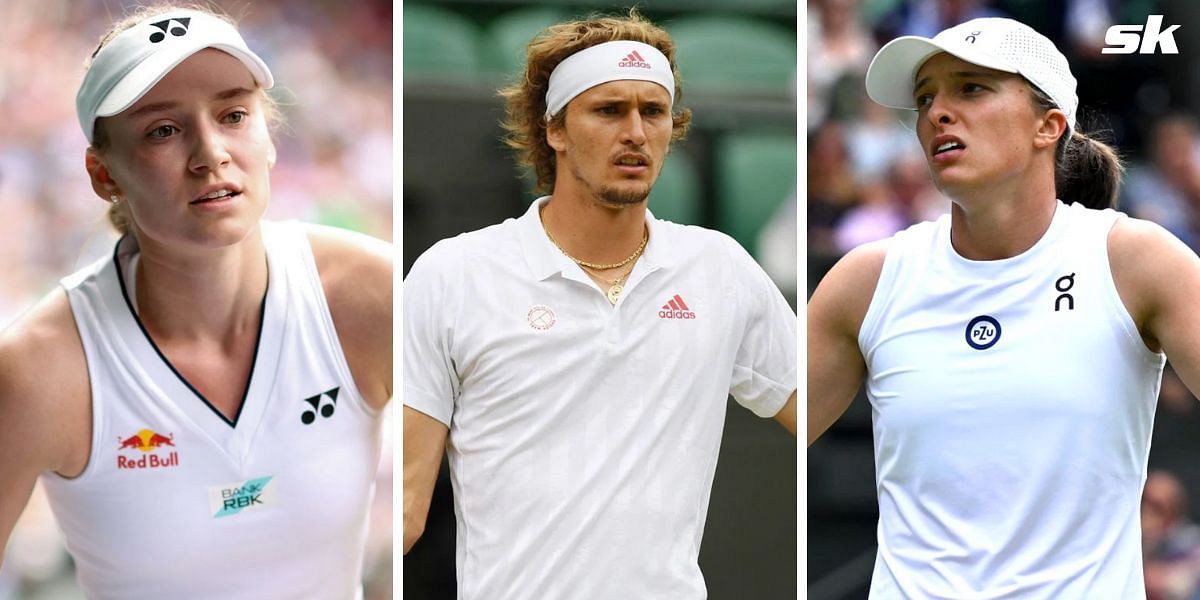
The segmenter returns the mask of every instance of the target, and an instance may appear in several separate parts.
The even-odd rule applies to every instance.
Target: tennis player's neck
[[[613,207],[575,197],[561,196],[556,194],[542,212],[543,225],[563,248],[574,257],[594,263],[614,263],[624,259],[641,244],[645,231],[646,202],[620,207]]]
[[[1020,255],[1034,246],[1047,232],[1053,219],[1057,204],[1052,198],[1040,202],[1012,203],[998,203],[967,208],[957,202],[952,205],[951,216],[951,241],[956,252],[964,258],[977,261],[1000,260]]]
[[[240,244],[214,251],[201,260],[157,249],[143,247],[139,258],[135,289],[139,316],[149,329],[160,336],[217,339],[237,337],[249,329],[256,330],[267,285],[267,262],[260,235],[255,234]]]

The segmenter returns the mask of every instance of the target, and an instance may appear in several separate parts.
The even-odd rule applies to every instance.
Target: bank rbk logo
[[[1136,52],[1142,54],[1155,54],[1157,48],[1161,47],[1161,54],[1179,54],[1173,33],[1181,25],[1172,25],[1162,30],[1163,15],[1148,15],[1144,33],[1142,25],[1114,25],[1108,29],[1105,37],[1106,47],[1101,49],[1102,54],[1132,54]]]

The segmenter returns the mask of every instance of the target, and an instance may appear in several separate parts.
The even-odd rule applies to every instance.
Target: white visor
[[[1069,133],[1074,131],[1078,104],[1075,79],[1070,70],[1067,60],[1049,39],[1023,23],[1008,18],[979,18],[945,29],[932,38],[905,36],[891,41],[878,51],[869,66],[866,76],[866,89],[870,98],[884,106],[915,110],[913,94],[916,74],[924,63],[938,53],[945,52],[973,64],[1004,72],[1019,74],[1047,95],[1066,115]]]
[[[668,91],[673,106],[675,87],[675,82],[670,63],[664,54],[651,45],[631,40],[619,40],[595,45],[571,55],[558,64],[551,74],[546,97],[547,110],[544,117],[548,120],[561,111],[574,97],[595,86],[616,80],[641,80],[657,83]]]
[[[273,85],[273,76],[264,61],[249,49],[235,27],[227,21],[205,13],[189,10],[168,12],[148,18],[115,36],[95,55],[77,94],[76,107],[80,125],[89,143],[93,142],[95,118],[116,115],[133,105],[174,68],[190,56],[205,48],[219,49],[240,60],[263,89],[270,89]]]

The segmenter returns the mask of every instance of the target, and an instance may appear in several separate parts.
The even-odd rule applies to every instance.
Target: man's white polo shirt
[[[543,197],[518,219],[438,242],[415,262],[404,285],[404,404],[446,423],[457,520],[458,596],[459,600],[661,598],[703,598],[707,595],[697,561],[729,395],[761,417],[774,416],[796,388],[796,317],[771,280],[737,242],[719,232],[657,220],[647,211],[649,241],[615,307],[598,287],[546,237],[537,211]]]

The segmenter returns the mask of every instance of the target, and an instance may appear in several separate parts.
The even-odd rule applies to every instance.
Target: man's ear
[[[1039,126],[1035,134],[1034,143],[1036,148],[1056,147],[1060,137],[1066,135],[1070,135],[1067,125],[1067,121],[1065,113],[1059,109],[1055,108],[1047,111],[1039,123]]]
[[[548,121],[546,125],[546,137],[548,145],[557,152],[564,152],[567,148],[567,141],[565,129],[565,121],[555,118]],[[558,123],[564,123],[560,126]]]
[[[122,193],[120,186],[112,177],[103,159],[95,149],[89,148],[85,154],[85,166],[93,189],[97,196],[106,202],[111,202],[111,196],[121,197]]]

